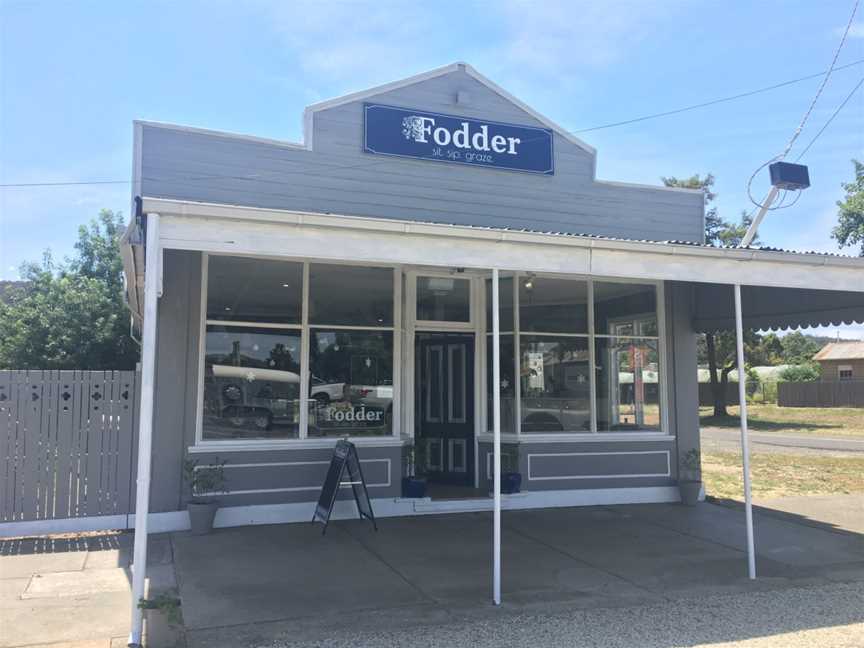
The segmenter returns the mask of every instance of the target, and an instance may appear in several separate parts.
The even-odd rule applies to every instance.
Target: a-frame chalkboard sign
[[[325,534],[340,487],[346,485],[351,485],[360,518],[365,518],[371,521],[377,533],[377,526],[372,509],[371,503],[355,445],[347,440],[339,440],[336,445],[313,518],[312,522],[320,521],[325,525],[321,535]],[[342,481],[347,468],[348,481]]]

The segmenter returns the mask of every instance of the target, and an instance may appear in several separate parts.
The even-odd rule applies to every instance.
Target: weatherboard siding
[[[552,176],[375,155],[363,152],[363,100],[313,112],[312,151],[296,145],[256,141],[222,134],[198,132],[143,123],[141,155],[142,194],[148,197],[427,222],[551,231],[638,239],[701,241],[703,234],[703,205],[699,194],[594,182],[595,155],[556,133],[553,139],[556,174]],[[541,125],[535,118],[463,72],[455,72],[366,99],[378,103],[532,126]],[[454,104],[459,89],[468,92],[470,105]]]

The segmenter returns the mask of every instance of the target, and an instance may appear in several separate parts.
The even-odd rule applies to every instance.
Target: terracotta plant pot
[[[195,535],[204,535],[210,533],[213,527],[214,516],[218,508],[216,502],[188,502],[187,509],[190,520],[191,532]]]

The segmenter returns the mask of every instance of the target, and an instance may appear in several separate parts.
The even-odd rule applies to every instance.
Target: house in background
[[[830,343],[825,346],[812,358],[820,364],[822,372],[822,380],[826,382],[833,382],[849,380],[864,380],[864,341],[857,342],[844,342]]]

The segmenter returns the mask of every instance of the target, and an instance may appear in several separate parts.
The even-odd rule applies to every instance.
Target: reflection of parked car
[[[345,382],[340,383],[328,382],[312,374],[310,381],[310,396],[324,406],[331,401],[339,401],[345,399]]]
[[[273,369],[235,366],[212,364],[214,394],[210,394],[212,402],[219,403],[219,415],[238,428],[251,425],[260,430],[268,430],[274,422],[285,422],[294,423],[296,419],[296,403],[299,392],[300,377],[297,373]]]

